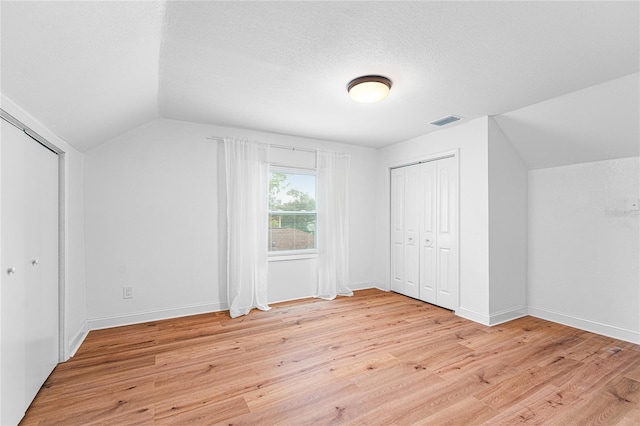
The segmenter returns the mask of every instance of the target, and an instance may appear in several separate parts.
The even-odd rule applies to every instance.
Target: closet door
[[[59,362],[60,356],[59,291],[59,156],[39,144],[35,144],[40,153],[40,158],[39,201],[39,217],[41,226],[40,241],[40,257],[31,256],[28,260],[31,266],[39,269],[42,277],[40,284],[41,303],[40,308],[39,348],[41,355],[40,362],[42,367],[38,390]]]
[[[436,181],[436,162],[428,162],[420,164],[420,188],[421,192],[420,203],[420,289],[419,298],[424,301],[435,304],[437,303],[437,258],[436,241],[436,192],[437,188]]]
[[[419,298],[419,266],[420,250],[419,237],[420,215],[420,192],[419,165],[405,167],[404,178],[404,186],[405,190],[404,199],[404,282],[402,294],[415,298]]]
[[[436,161],[436,219],[435,242],[436,254],[436,304],[443,307],[454,310],[458,308],[459,275],[458,220],[458,177],[457,162],[455,156]]]
[[[26,244],[24,264],[26,281],[25,292],[26,292],[24,317],[25,331],[25,354],[27,367],[25,389],[25,399],[30,403],[57,363],[58,359],[58,228],[58,156],[40,144],[28,138],[25,144],[26,157],[25,172],[26,189],[24,194],[25,204],[25,221]]]
[[[419,166],[415,165],[391,170],[391,227],[392,231],[391,266],[391,290],[415,298],[419,297],[419,228],[420,224],[419,199],[420,195],[419,182]]]
[[[391,290],[412,297],[453,310],[458,308],[459,277],[458,266],[458,180],[457,159],[452,157],[417,164],[391,170],[391,278]]]
[[[6,425],[18,424],[27,407],[25,399],[25,375],[26,371],[25,350],[25,325],[24,316],[26,299],[25,288],[25,242],[25,205],[24,201],[25,183],[25,153],[24,146],[26,135],[0,118],[2,137],[0,141],[1,197],[1,256],[0,285],[0,337],[1,341],[0,350],[0,424]]]
[[[24,225],[25,247],[24,256],[21,260],[21,268],[25,277],[24,298],[24,310],[22,314],[24,326],[25,348],[25,401],[31,401],[37,392],[41,384],[39,381],[42,374],[40,362],[40,350],[39,343],[41,332],[40,310],[43,304],[43,298],[41,285],[42,279],[42,270],[37,263],[43,261],[40,237],[42,230],[42,224],[40,220],[40,163],[40,151],[39,144],[27,137],[22,144],[25,155],[24,175],[25,188],[22,198],[24,205]],[[37,260],[34,264],[30,263]]]
[[[399,293],[403,293],[404,281],[404,183],[404,168],[391,169],[391,263],[390,267],[391,279],[391,290]]]
[[[30,138],[20,130],[0,119],[2,124],[1,163],[1,199],[2,262],[0,292],[1,347],[0,351],[0,424],[17,424],[58,360],[58,156]]]

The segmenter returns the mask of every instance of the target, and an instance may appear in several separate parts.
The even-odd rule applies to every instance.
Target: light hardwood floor
[[[91,332],[74,358],[56,368],[26,414],[22,424],[86,425],[91,424],[261,424],[266,425],[385,424],[546,424],[569,425],[603,424],[640,425],[640,346],[530,317],[488,328],[458,317],[446,310],[396,294],[364,289],[352,297],[326,301],[314,299],[276,304],[270,312],[255,311],[245,317],[232,319],[224,312],[154,322]]]

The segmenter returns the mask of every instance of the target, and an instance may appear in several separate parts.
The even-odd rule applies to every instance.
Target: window
[[[271,255],[278,254],[296,254],[315,252],[316,246],[316,179],[315,170],[311,170],[271,167],[269,174],[269,203],[268,250]]]

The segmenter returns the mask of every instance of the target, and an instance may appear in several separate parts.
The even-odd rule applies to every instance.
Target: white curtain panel
[[[348,154],[325,150],[317,150],[317,208],[318,222],[317,243],[319,255],[318,260],[318,278],[317,297],[332,300],[338,295],[352,296],[353,292],[348,288],[349,280],[349,259],[348,216],[348,181],[350,158]]]
[[[232,318],[248,314],[251,309],[256,308],[266,311],[270,309],[267,302],[267,226],[268,222],[267,201],[268,194],[267,171],[267,145],[256,142],[224,138],[226,167],[227,223],[227,284],[230,313]]]

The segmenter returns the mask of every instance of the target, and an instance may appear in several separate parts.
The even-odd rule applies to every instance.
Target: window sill
[[[295,254],[291,253],[285,254],[270,254],[268,257],[268,262],[289,261],[293,260],[297,260],[314,259],[318,257],[318,252],[312,252],[310,253],[305,253]]]

